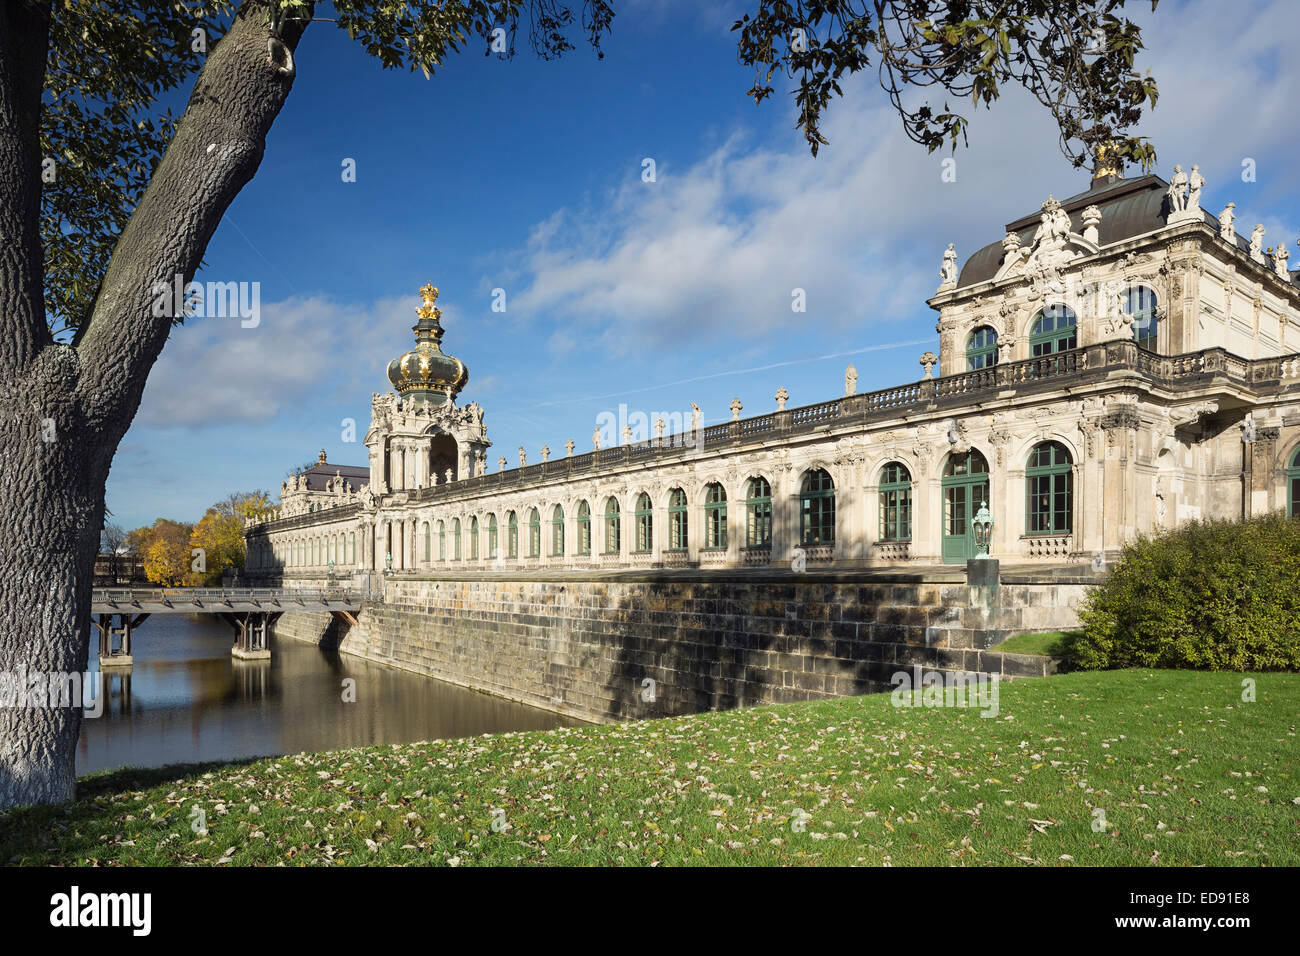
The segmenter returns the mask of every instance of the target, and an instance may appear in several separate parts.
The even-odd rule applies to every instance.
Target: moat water
[[[231,658],[232,632],[227,624],[210,616],[154,615],[133,632],[133,667],[105,670],[103,716],[83,720],[76,765],[78,774],[126,766],[154,767],[181,762],[203,762],[515,731],[550,729],[579,722],[544,711],[291,640],[271,639],[271,660],[245,663]],[[99,669],[92,647],[91,670]],[[343,699],[349,688],[356,701]]]

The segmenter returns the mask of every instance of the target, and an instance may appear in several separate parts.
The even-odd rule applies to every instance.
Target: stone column
[[[782,564],[788,565],[791,559],[791,551],[798,542],[798,502],[797,489],[792,493],[790,489],[793,479],[791,466],[782,465],[774,470],[772,480],[772,547],[771,560],[773,565]]]
[[[658,485],[648,491],[652,498],[653,515],[652,520],[652,563],[662,563],[663,555],[669,544],[668,504],[665,485]]]
[[[994,466],[991,470],[989,486],[990,499],[988,505],[994,521],[990,546],[990,557],[1012,559],[1022,557],[1020,537],[1025,533],[1025,517],[1023,507],[1017,509],[1016,502],[1023,501],[1025,474],[1023,467],[1001,468]],[[978,511],[981,502],[972,499],[970,506],[972,510],[968,517],[968,522]],[[1019,498],[1016,493],[1018,489],[1022,493]]]
[[[732,566],[740,566],[743,562],[741,551],[746,531],[745,524],[745,490],[747,478],[741,475],[735,487],[727,488],[727,563]]]
[[[873,550],[872,545],[881,538],[881,531],[879,519],[879,486],[878,477],[881,469],[878,468],[875,476],[871,476],[869,483],[864,481],[861,493],[861,521],[860,525],[862,554],[865,563],[872,564]]]

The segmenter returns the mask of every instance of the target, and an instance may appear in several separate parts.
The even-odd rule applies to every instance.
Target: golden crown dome
[[[441,310],[435,305],[439,292],[432,284],[427,284],[419,290],[424,304],[416,310],[419,319],[413,327],[416,340],[414,348],[392,361],[388,367],[388,378],[404,400],[423,401],[436,405],[454,401],[456,396],[468,381],[468,370],[460,360],[442,352],[441,343],[444,331],[440,323]]]

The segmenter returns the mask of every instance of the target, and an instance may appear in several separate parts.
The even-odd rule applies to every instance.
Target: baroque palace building
[[[373,397],[368,467],[346,468],[325,462],[283,484],[280,507],[247,523],[248,574],[255,580],[305,581],[378,572],[412,575],[462,570],[904,566],[962,563],[976,554],[971,518],[985,503],[993,520],[990,553],[1008,563],[1062,564],[1110,559],[1131,538],[1202,517],[1238,517],[1280,510],[1300,516],[1300,298],[1285,242],[1265,249],[1262,225],[1244,240],[1235,229],[1231,202],[1217,217],[1200,208],[1203,179],[1196,166],[1165,179],[1099,168],[1088,190],[1008,222],[1004,237],[975,252],[959,270],[952,244],[943,255],[940,286],[928,304],[938,312],[939,354],[922,355],[923,379],[861,394],[851,367],[841,397],[790,409],[782,387],[772,410],[743,419],[735,400],[730,421],[702,427],[698,408],[689,430],[608,446],[578,455],[571,439],[560,454],[541,448],[541,461],[489,470],[483,409],[455,403],[469,376],[464,364],[443,352],[436,288],[424,287],[413,348],[387,369],[396,392]]]

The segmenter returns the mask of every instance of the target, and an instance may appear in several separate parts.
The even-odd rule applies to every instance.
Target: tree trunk
[[[75,751],[81,720],[81,700],[58,698],[58,690],[68,686],[61,676],[86,672],[88,662],[90,602],[97,545],[103,519],[105,474],[90,464],[106,456],[88,454],[82,437],[59,427],[68,421],[68,396],[60,393],[61,383],[47,379],[22,390],[27,408],[8,406],[0,423],[0,452],[4,457],[6,479],[0,483],[0,673],[11,680],[8,692],[0,685],[0,805],[0,807],[70,801],[75,795]],[[36,700],[6,699],[6,693],[35,692]]]
[[[155,283],[191,279],[225,210],[259,167],[267,135],[293,84],[292,57],[307,23],[288,22],[279,37],[271,37],[265,0],[244,0],[224,37],[213,47],[195,83],[185,115],[114,250],[90,319],[72,347],[51,342],[42,306],[43,266],[40,242],[40,99],[48,37],[49,4],[0,2],[0,457],[0,705],[15,675],[50,675],[86,671],[94,566],[105,510],[105,483],[113,455],[137,410],[148,374],[169,334],[172,317],[154,315]],[[82,713],[78,701],[52,708],[0,706],[0,807],[68,801],[75,796],[75,754]]]

